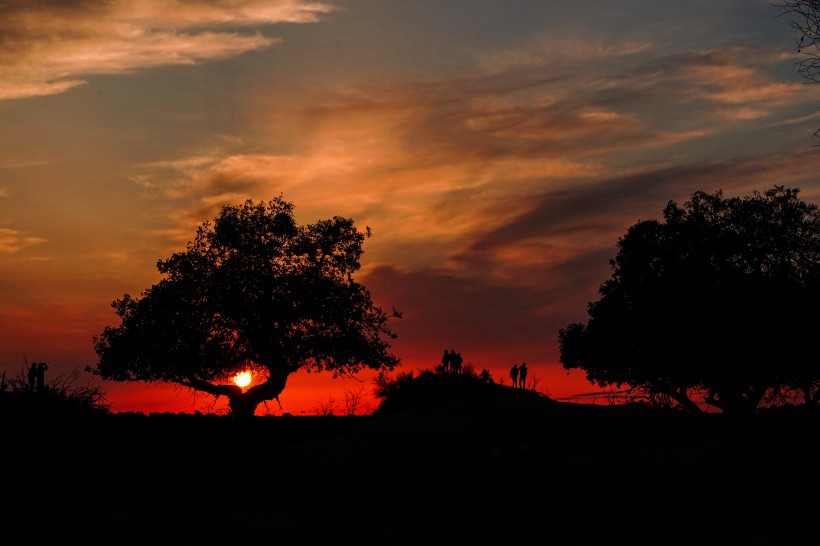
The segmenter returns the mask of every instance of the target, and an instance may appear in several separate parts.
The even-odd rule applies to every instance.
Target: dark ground
[[[155,414],[74,415],[38,403],[36,394],[0,392],[0,423],[2,430],[0,544],[244,544],[469,545],[474,544],[584,546],[643,545],[804,545],[818,543],[818,456],[820,416],[796,412],[769,412],[741,422],[721,415],[685,415],[629,406],[591,406],[556,402],[530,392],[495,385],[489,388],[437,392],[363,417],[256,417],[246,420],[207,415]]]

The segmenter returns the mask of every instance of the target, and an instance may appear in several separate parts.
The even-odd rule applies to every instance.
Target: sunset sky
[[[820,87],[806,84],[795,71],[794,31],[770,0],[639,0],[567,2],[532,0],[345,0],[321,2],[290,0],[109,0],[0,0],[0,367],[10,378],[20,374],[26,360],[49,363],[47,381],[97,362],[91,338],[118,321],[110,303],[125,294],[137,295],[160,279],[155,262],[183,249],[201,223],[216,216],[222,205],[284,196],[301,224],[342,215],[372,229],[358,277],[381,307],[402,311],[393,348],[407,372],[433,368],[447,347],[461,352],[466,363],[506,381],[511,364],[526,361],[539,391],[559,399],[595,390],[579,371],[567,374],[558,361],[557,331],[571,322],[587,320],[586,307],[609,274],[618,238],[635,222],[658,217],[669,199],[681,203],[697,190],[743,196],[779,184],[800,188],[802,200],[820,203],[820,152],[812,135],[820,126]],[[165,386],[103,382],[82,372],[78,384],[102,385],[114,411],[193,411],[205,408],[209,398]],[[303,414],[373,385],[367,375],[359,383],[297,373],[271,411]]]

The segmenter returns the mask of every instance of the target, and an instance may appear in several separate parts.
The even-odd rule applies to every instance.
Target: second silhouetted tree
[[[670,201],[663,212],[664,221],[648,220],[636,223],[618,242],[618,254],[611,262],[612,276],[599,287],[600,300],[589,303],[587,323],[572,323],[559,331],[560,359],[566,369],[583,369],[591,382],[604,387],[627,387],[631,394],[646,398],[653,403],[700,411],[699,400],[730,414],[754,412],[760,405],[798,399],[815,406],[820,398],[820,368],[816,356],[816,333],[820,327],[820,214],[816,206],[798,199],[798,190],[778,186],[745,198],[725,198],[720,190],[713,194],[695,192],[682,208]]]

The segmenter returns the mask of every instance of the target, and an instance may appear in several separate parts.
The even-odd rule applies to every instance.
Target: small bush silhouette
[[[0,393],[4,393],[10,388],[11,392],[6,394],[16,393],[22,395],[29,395],[37,400],[39,406],[57,409],[68,412],[103,414],[110,413],[110,407],[102,387],[89,385],[82,386],[77,384],[80,378],[80,371],[76,369],[68,374],[55,376],[52,380],[46,383],[41,391],[30,391],[28,386],[27,369],[25,365],[14,377],[7,379],[4,371],[0,385]]]

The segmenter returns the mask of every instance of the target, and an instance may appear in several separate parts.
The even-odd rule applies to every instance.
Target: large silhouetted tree
[[[764,193],[754,192],[750,198],[724,198],[721,191],[711,194],[696,191],[682,208],[671,200],[663,212],[663,221],[648,220],[632,225],[618,243],[617,257],[610,261],[613,275],[599,287],[600,300],[588,304],[589,320],[559,330],[560,361],[566,369],[583,369],[591,382],[604,387],[625,387],[634,395],[647,398],[652,403],[700,411],[699,398],[726,413],[749,413],[766,404],[797,400],[817,405],[820,367],[815,340],[820,323],[820,215],[816,206],[798,199],[799,190],[775,186]]]
[[[121,381],[169,382],[213,395],[227,397],[232,415],[253,416],[258,404],[279,398],[289,376],[298,370],[329,371],[335,376],[353,374],[365,368],[388,372],[399,364],[385,338],[396,338],[387,325],[389,316],[372,302],[370,293],[352,277],[360,267],[363,242],[371,230],[361,233],[350,219],[338,217],[302,226],[295,224],[292,204],[279,197],[270,201],[223,207],[218,217],[201,225],[184,252],[175,253],[156,265],[164,278],[136,298],[126,294],[112,304],[121,320],[119,326],[108,326],[93,340],[99,360],[93,371],[105,379]],[[252,369],[257,378],[246,391],[230,382],[237,372]]]

